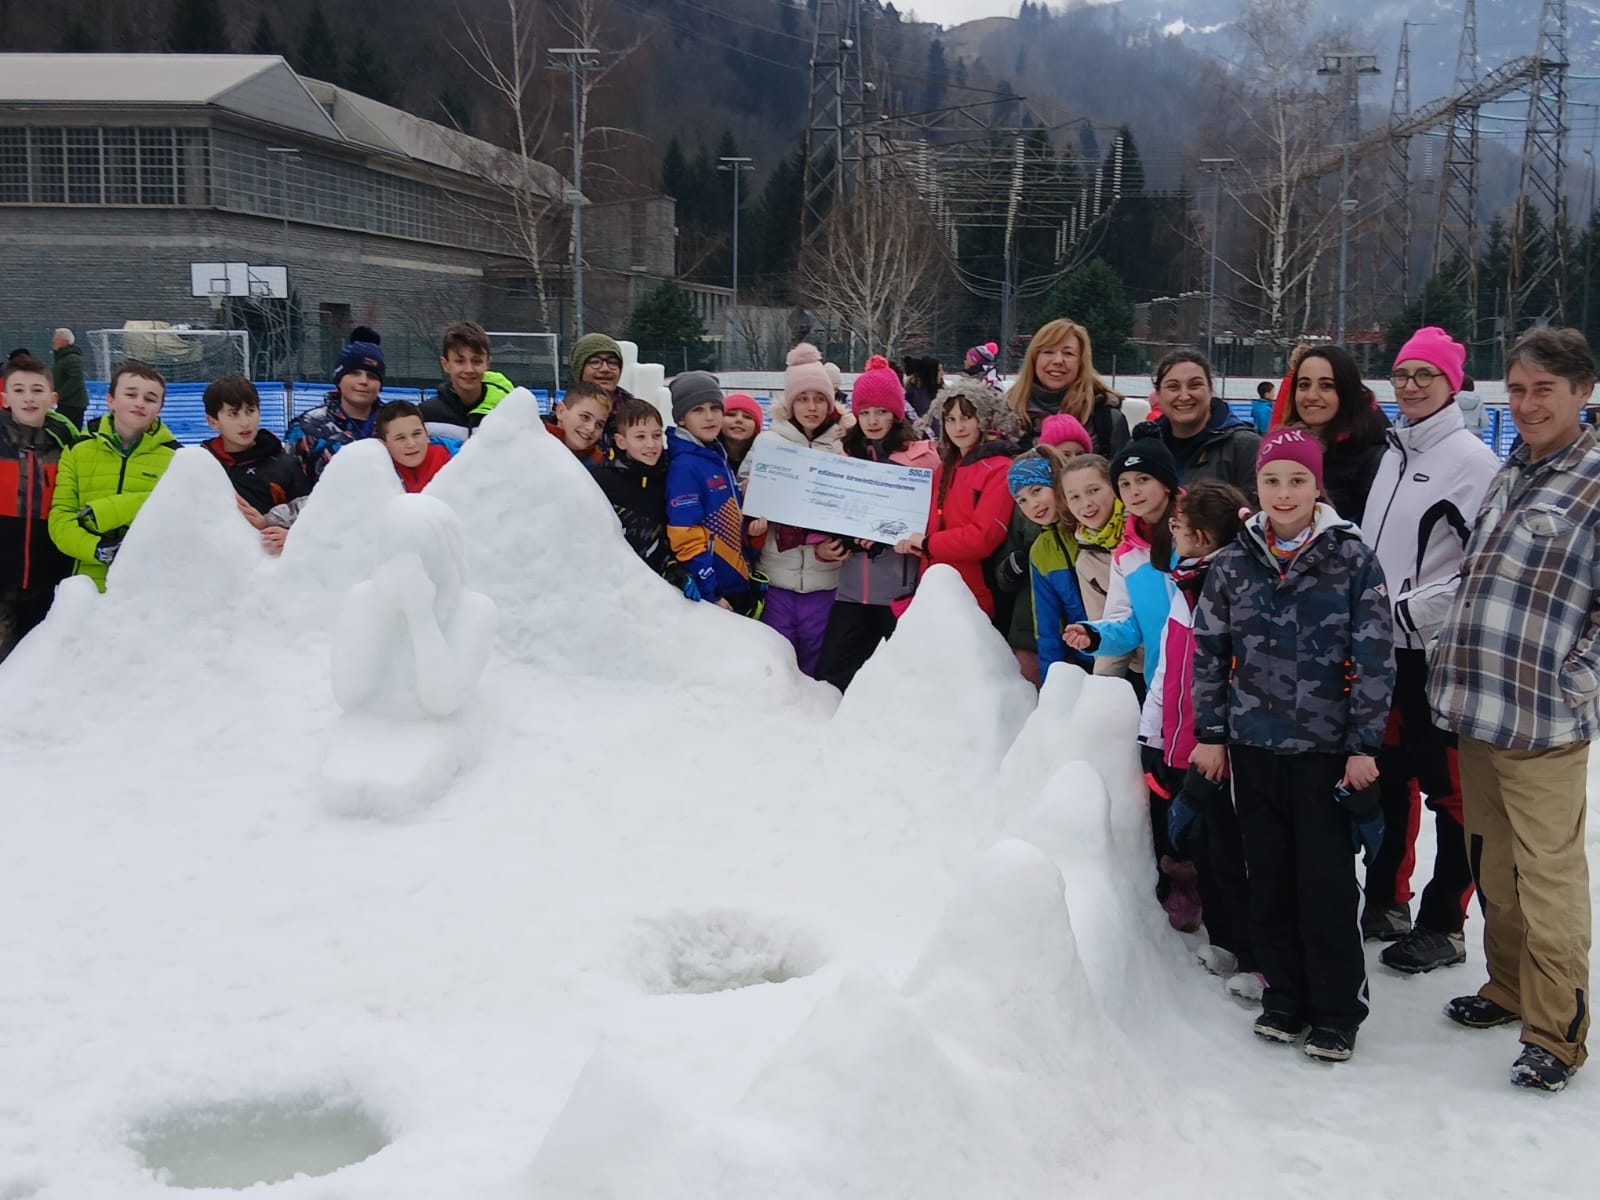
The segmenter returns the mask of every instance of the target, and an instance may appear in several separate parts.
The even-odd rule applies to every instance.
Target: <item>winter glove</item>
[[[1377,856],[1383,840],[1385,825],[1377,790],[1374,786],[1357,791],[1342,786],[1335,789],[1335,800],[1350,814],[1351,824],[1352,852],[1364,852],[1364,862],[1370,866]]]
[[[1171,800],[1172,792],[1168,778],[1168,768],[1164,761],[1161,748],[1140,742],[1141,766],[1148,789],[1163,800]]]
[[[126,529],[120,529],[104,535],[99,540],[94,551],[94,559],[101,564],[109,566],[114,560],[126,533]]]
[[[685,576],[681,581],[680,587],[686,598],[692,601],[698,601],[702,599],[700,590],[693,576]]]
[[[1167,831],[1169,839],[1177,851],[1186,857],[1193,857],[1193,851],[1203,845],[1206,827],[1206,812],[1224,786],[1206,779],[1197,769],[1190,767],[1186,772],[1181,785],[1168,810]]]

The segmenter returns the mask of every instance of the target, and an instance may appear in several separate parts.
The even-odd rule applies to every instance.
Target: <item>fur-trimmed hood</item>
[[[951,397],[959,395],[967,398],[978,415],[981,427],[986,436],[998,436],[1012,442],[1023,437],[1027,430],[1025,423],[1006,403],[1003,395],[979,380],[967,377],[947,377],[945,385],[935,398],[927,414],[915,423],[916,430],[936,440],[939,434],[939,418],[945,404]]]

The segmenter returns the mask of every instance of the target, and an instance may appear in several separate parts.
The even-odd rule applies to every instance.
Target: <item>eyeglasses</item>
[[[1397,389],[1402,388],[1413,382],[1419,388],[1426,389],[1436,380],[1443,378],[1442,373],[1423,368],[1412,372],[1397,370],[1390,377],[1392,385]]]
[[[592,356],[587,360],[587,364],[616,368],[621,368],[622,360],[616,356],[608,354],[598,354]]]

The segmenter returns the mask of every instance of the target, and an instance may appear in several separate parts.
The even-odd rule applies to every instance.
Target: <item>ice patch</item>
[[[355,1099],[308,1095],[239,1100],[181,1110],[146,1121],[130,1139],[130,1144],[160,1181],[173,1188],[243,1190],[259,1184],[274,1184],[300,1176],[321,1177],[368,1159],[389,1145],[389,1136]]]
[[[633,944],[634,969],[644,989],[654,993],[711,993],[800,978],[816,971],[824,959],[814,940],[777,922],[763,922],[739,911],[721,910],[699,913],[676,913],[667,917],[644,922]]]

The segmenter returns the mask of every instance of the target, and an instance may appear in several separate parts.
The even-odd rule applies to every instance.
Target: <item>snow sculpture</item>
[[[634,396],[654,404],[662,414],[664,424],[670,427],[672,423],[670,390],[665,386],[666,369],[662,364],[638,362],[638,344],[623,340],[619,344],[623,358],[623,367],[619,378],[620,386]]]
[[[487,664],[497,628],[497,607],[489,597],[465,588],[465,541],[461,523],[449,505],[427,494],[394,497],[384,512],[379,539],[379,561],[370,578],[348,589],[336,629],[331,664],[333,694],[345,714],[338,720],[323,772],[330,809],[342,815],[401,817],[412,814],[443,793],[471,755],[470,723],[451,719],[470,701]]]

